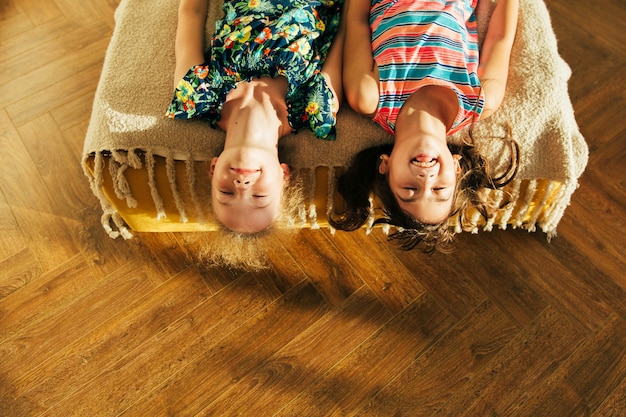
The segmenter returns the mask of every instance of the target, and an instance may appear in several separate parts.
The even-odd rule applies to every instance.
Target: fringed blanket
[[[84,145],[83,164],[95,195],[99,198],[103,211],[102,223],[111,237],[131,237],[128,227],[137,230],[214,230],[214,222],[202,208],[207,192],[206,161],[220,153],[225,135],[201,120],[173,120],[165,118],[165,111],[172,97],[175,37],[178,3],[170,0],[122,0],[115,14],[116,25],[106,56]],[[588,148],[577,126],[567,88],[571,70],[559,55],[548,12],[542,0],[525,0],[520,2],[520,14],[517,35],[513,49],[507,94],[501,108],[490,119],[476,123],[473,135],[481,152],[497,167],[506,157],[503,142],[492,138],[504,137],[508,123],[521,149],[520,167],[516,179],[505,189],[515,200],[486,223],[480,222],[477,215],[469,213],[475,221],[470,231],[489,230],[495,225],[504,229],[509,225],[534,231],[538,225],[549,236],[553,235],[587,162]],[[282,139],[279,145],[280,158],[294,168],[312,171],[319,167],[328,167],[323,177],[310,175],[307,199],[303,204],[304,224],[314,228],[320,225],[318,215],[326,215],[331,208],[336,168],[347,166],[354,155],[363,148],[391,142],[392,138],[370,120],[354,113],[345,104],[338,116],[336,142],[321,141],[305,130]],[[495,2],[481,0],[478,8],[479,34],[483,37]],[[213,30],[215,20],[221,15],[221,1],[211,1],[206,33],[208,37]],[[503,192],[493,192],[493,199],[503,199]],[[460,132],[452,140],[460,140],[468,132]],[[327,198],[319,202],[320,188]],[[140,196],[144,187],[149,198]],[[315,184],[321,177],[327,184]],[[151,226],[138,227],[143,222]]]

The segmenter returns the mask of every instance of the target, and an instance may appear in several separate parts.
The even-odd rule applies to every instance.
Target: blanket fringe
[[[549,242],[556,234],[556,228],[563,215],[578,184],[576,180],[562,182],[543,179],[515,179],[503,190],[486,190],[487,196],[499,208],[491,218],[484,220],[476,209],[470,209],[464,218],[457,216],[452,223],[455,233],[467,232],[492,231],[495,227],[504,230],[509,226],[534,232],[539,228],[546,234]],[[157,186],[156,157],[151,150],[139,151],[132,149],[127,151],[99,152],[86,157],[93,160],[92,171],[86,159],[83,168],[89,179],[92,192],[98,197],[103,213],[101,219],[102,226],[111,238],[122,237],[127,240],[133,236],[127,225],[103,188],[107,171],[113,183],[113,190],[118,199],[125,202],[130,208],[137,207],[138,202],[132,195],[130,184],[127,178],[128,168],[146,169],[150,194],[156,210],[157,221],[167,217],[164,202]],[[324,210],[327,220],[333,214],[335,199],[335,183],[339,167],[318,167],[318,169],[327,169],[327,175],[322,175],[314,169],[304,169],[300,171],[303,179],[304,203],[298,209],[296,218],[289,227],[308,227],[319,230],[324,219],[320,220],[318,210]],[[197,189],[195,160],[191,154],[185,155],[184,181],[181,176],[178,160],[169,152],[164,157],[166,174],[173,201],[183,223],[188,222],[188,213],[195,212],[198,220],[205,218]],[[377,211],[374,198],[370,197],[369,214],[364,226],[367,235],[373,230]],[[389,233],[389,226],[382,227],[385,234]],[[336,232],[328,225],[331,235]],[[317,183],[323,179],[326,183]]]
[[[126,170],[130,167],[137,169],[141,168],[141,162],[133,150],[127,151],[112,151],[111,154],[112,157],[109,161],[109,169],[110,175],[113,181],[113,186],[116,196],[121,200],[125,200],[128,207],[133,208],[137,207],[138,203],[131,193],[130,186],[125,175]]]
[[[166,171],[170,188],[174,201],[176,207],[179,213],[180,219],[182,223],[187,223],[188,221],[185,208],[176,183],[176,173],[174,160],[172,155],[169,151],[166,156]]]
[[[552,205],[547,211],[545,218],[539,224],[543,232],[547,234],[549,242],[556,234],[556,228],[562,217],[566,208],[570,205],[572,193],[579,187],[577,180],[572,180],[562,184],[558,194],[554,197],[554,201],[558,203]]]
[[[489,198],[493,199],[495,205],[499,207],[501,204],[504,197],[504,193],[500,191],[491,190],[487,190]],[[483,230],[488,232],[493,230],[493,228],[497,215],[493,214],[488,220],[484,226]]]
[[[489,198],[499,206],[507,199],[511,201],[484,222],[477,210],[473,210],[468,213],[469,217],[463,222],[458,215],[452,225],[456,233],[466,232],[477,233],[483,222],[482,231],[492,231],[495,226],[505,231],[509,225],[515,228],[523,229],[533,233],[539,227],[547,236],[549,242],[556,234],[556,227],[563,215],[566,208],[569,204],[569,200],[577,185],[577,181],[564,183],[550,180],[514,180],[505,191],[499,190],[488,190]]]
[[[505,208],[500,220],[499,225],[500,230],[506,230],[510,220],[512,216],[517,202],[519,198],[521,186],[521,180],[515,180],[510,184],[509,195],[511,202]]]
[[[101,224],[108,236],[114,239],[121,236],[125,239],[130,239],[133,235],[128,229],[125,223],[115,208],[111,203],[103,191],[104,173],[104,156],[100,153],[95,153],[93,156],[94,167],[93,165],[93,173],[90,172],[86,160],[82,164],[84,173],[88,177],[91,190],[98,199],[103,213],[101,217]]]
[[[523,196],[523,200],[522,205],[518,207],[517,214],[514,223],[514,227],[523,227],[524,223],[523,219],[528,211],[534,196],[536,189],[537,184],[536,180],[530,180]]]
[[[326,208],[326,213],[327,219],[330,218],[334,209],[335,184],[336,172],[336,167],[331,166],[328,170],[327,183]]]
[[[309,221],[311,229],[319,229],[320,227],[317,221],[317,210],[315,202],[315,191],[317,184],[317,177],[315,169],[307,170],[307,197],[308,210],[307,217]]]
[[[201,206],[196,189],[196,180],[194,160],[192,154],[188,154],[185,162],[186,174],[186,178],[188,186],[190,193],[191,200],[196,212],[196,216],[199,222],[205,222],[205,217],[203,209]]]
[[[148,150],[145,155],[147,172],[148,174],[148,182],[151,193],[152,198],[157,212],[157,220],[160,220],[166,217],[163,201],[159,193],[156,185],[155,176],[155,170],[154,168],[155,164],[154,155],[152,151]]]
[[[117,211],[112,212],[104,212],[101,218],[101,223],[103,227],[106,232],[111,238],[115,239],[120,236],[127,240],[133,237],[132,233],[130,233],[123,220]],[[115,230],[111,227],[112,222],[118,230]]]

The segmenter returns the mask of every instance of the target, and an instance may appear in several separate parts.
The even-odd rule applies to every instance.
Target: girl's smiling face
[[[435,224],[440,223],[448,218],[451,212],[454,199],[458,173],[460,172],[459,155],[452,155],[448,147],[434,137],[425,136],[416,144],[401,143],[394,147],[390,155],[382,155],[379,172],[386,176],[389,186],[401,209],[416,220],[426,224]]]
[[[267,229],[279,217],[283,188],[289,177],[289,169],[287,165],[279,162],[277,154],[261,148],[249,147],[234,147],[223,151],[219,157],[213,158],[210,169],[212,180],[212,197],[213,211],[217,220],[227,228],[236,232],[245,233],[256,233]]]

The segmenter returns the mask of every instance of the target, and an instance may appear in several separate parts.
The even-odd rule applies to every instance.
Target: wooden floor
[[[399,253],[377,232],[368,237],[359,233],[330,235],[325,231],[304,231],[270,247],[271,270],[257,274],[205,268],[197,261],[203,238],[182,234],[140,235],[131,241],[109,239],[99,224],[100,210],[78,163],[94,94],[118,0],[0,0],[0,416],[149,416],[168,415],[319,416],[342,415],[400,416],[626,416],[626,112],[626,5],[623,0],[570,1],[547,0],[562,55],[574,70],[569,90],[581,130],[590,144],[590,163],[551,244],[543,234],[511,230],[460,236],[453,254]]]

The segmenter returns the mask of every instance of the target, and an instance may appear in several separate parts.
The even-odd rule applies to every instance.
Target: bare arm
[[[485,107],[481,117],[486,118],[493,114],[501,104],[504,96],[507,82],[511,51],[516,31],[519,5],[518,0],[498,0],[490,21],[480,55],[480,61],[478,71],[478,76],[481,81],[485,98]]]
[[[345,36],[345,7],[344,7],[340,24],[338,31],[333,40],[333,42],[322,68],[322,72],[328,84],[334,93],[335,100],[333,104],[333,107],[337,112],[343,97],[343,87],[342,74],[343,62],[342,58]]]
[[[358,113],[369,115],[374,114],[377,108],[379,99],[378,72],[372,55],[371,34],[369,23],[369,16],[371,4],[371,0],[346,0],[345,4],[346,10],[345,15],[346,31],[343,56],[343,80],[345,96],[350,106]]]
[[[204,43],[205,27],[208,9],[208,0],[181,0],[178,11],[178,23],[176,35],[175,46],[176,65],[174,75],[174,84],[175,88],[178,83],[192,66],[202,64],[204,60]]]

